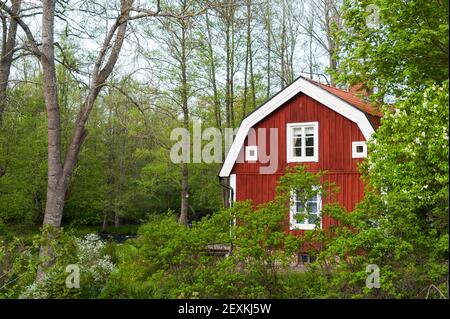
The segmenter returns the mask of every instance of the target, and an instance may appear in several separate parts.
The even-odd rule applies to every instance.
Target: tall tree
[[[0,125],[1,127],[4,112],[6,107],[7,100],[6,99],[6,95],[13,57],[16,47],[16,37],[18,25],[16,20],[14,17],[19,15],[21,6],[21,0],[13,0],[10,8],[8,8],[11,15],[4,14],[4,11],[0,10],[0,18],[2,23],[2,34],[0,54],[1,54],[0,59]],[[6,6],[5,2],[0,2],[0,9]]]
[[[58,229],[61,224],[65,199],[65,195],[69,185],[70,179],[76,165],[81,147],[87,135],[86,125],[95,102],[102,88],[106,85],[106,81],[113,70],[119,57],[124,41],[129,21],[144,17],[167,16],[173,16],[173,14],[161,12],[159,2],[155,11],[138,8],[133,8],[133,0],[120,0],[120,7],[118,15],[110,27],[97,55],[90,77],[91,83],[87,91],[86,96],[78,112],[74,127],[64,159],[62,157],[61,128],[61,115],[57,94],[55,48],[55,22],[56,0],[43,0],[42,4],[41,45],[36,39],[29,26],[19,17],[14,13],[13,9],[2,3],[1,10],[13,18],[22,29],[26,35],[32,51],[39,59],[42,66],[43,76],[43,87],[44,97],[47,114],[48,156],[47,196],[43,224],[52,226]],[[52,252],[49,247],[41,247],[40,256],[51,256]],[[45,265],[38,273],[38,280],[44,276]],[[136,15],[131,15],[131,11],[138,11]]]
[[[369,88],[377,87],[377,95],[380,99],[387,94],[402,95],[406,88],[421,90],[431,83],[440,83],[448,78],[449,44],[448,28],[449,20],[449,10],[448,1],[432,0],[434,1],[419,0],[403,1],[399,0],[353,1],[344,1],[343,15],[344,27],[339,34],[341,44],[339,50],[339,62],[337,76],[338,82],[353,84],[365,82]]]
[[[220,129],[222,128],[222,111],[220,99],[219,94],[218,82],[216,77],[217,69],[216,55],[214,52],[213,44],[214,40],[213,35],[211,28],[210,14],[207,11],[205,14],[205,21],[207,33],[206,34],[207,49],[208,63],[208,71],[210,86],[212,87],[214,108],[215,122],[216,127]]]
[[[255,79],[253,67],[253,61],[252,36],[252,24],[253,20],[252,9],[252,0],[246,0],[246,53],[245,57],[244,80],[244,88],[243,111],[243,116],[244,118],[249,110],[247,106],[248,102],[248,78],[250,78],[250,84],[251,98],[250,111],[254,109],[256,104]]]
[[[186,131],[190,130],[191,112],[190,100],[193,95],[193,70],[194,66],[192,62],[194,51],[198,46],[195,34],[194,25],[195,21],[194,17],[182,17],[166,19],[161,21],[161,30],[159,38],[163,45],[165,60],[169,62],[166,71],[168,74],[167,81],[173,83],[173,87],[166,93],[169,98],[177,107],[174,111],[181,114],[181,124]],[[181,201],[179,221],[183,225],[188,225],[189,201],[189,170],[188,163],[185,159],[181,164]],[[185,12],[192,11],[196,5],[195,1],[189,0],[175,0],[169,3],[181,12]],[[185,146],[190,148],[190,145]]]
[[[270,0],[266,0],[264,4],[264,27],[266,35],[265,39],[266,53],[266,67],[265,65],[266,71],[266,99],[270,98],[271,88],[271,61],[272,43],[271,39],[272,35],[272,23],[271,21],[272,17],[272,13]]]
[[[226,81],[225,106],[226,111],[225,118],[227,127],[234,127],[235,123],[234,96],[234,87],[235,65],[235,27],[236,19],[235,21],[236,7],[237,5],[235,0],[227,0],[219,12],[221,21],[225,28],[225,43],[226,57],[225,59],[226,75],[225,83]]]

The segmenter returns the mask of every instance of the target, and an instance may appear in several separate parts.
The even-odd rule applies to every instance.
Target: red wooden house
[[[311,172],[328,171],[324,178],[337,185],[340,190],[336,200],[350,212],[364,196],[363,185],[356,164],[367,155],[366,143],[380,123],[381,114],[364,99],[355,94],[300,77],[245,118],[240,126],[218,177],[229,177],[231,189],[230,196],[234,202],[250,199],[257,205],[274,199],[277,180],[284,174],[286,166],[304,164]],[[317,227],[306,219],[299,223],[294,216],[299,205],[292,205],[290,213],[290,230],[297,233]],[[267,171],[268,163],[263,162],[271,146],[276,150],[276,165]],[[313,213],[319,214],[322,205],[321,198],[312,198],[308,204]],[[320,226],[326,230],[333,222],[330,217],[322,216]],[[274,129],[278,133],[270,135],[270,128]],[[263,148],[261,144],[267,144]]]

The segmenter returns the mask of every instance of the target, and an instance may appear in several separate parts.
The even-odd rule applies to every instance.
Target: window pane
[[[292,205],[292,215],[295,223],[306,225],[312,225],[317,224],[321,220],[319,208],[320,202],[320,198],[317,194],[313,196],[305,203],[299,200],[302,194],[303,194],[301,190],[296,190],[293,192]],[[300,216],[300,214],[304,216]]]
[[[306,147],[306,148],[305,152],[306,156],[314,156],[314,147]]]
[[[363,146],[357,146],[356,148],[356,152],[359,153],[363,153],[364,149],[363,150]]]
[[[301,254],[300,253],[299,258],[300,263],[304,264],[309,263],[309,258],[308,258],[309,256],[305,254]]]
[[[295,148],[294,149],[294,156],[302,156],[301,148],[299,147]]]
[[[314,127],[305,127],[305,133],[306,135],[310,134],[313,135],[314,133]]]
[[[294,140],[294,146],[299,147],[301,147],[302,143],[302,141],[301,137],[295,137]]]
[[[308,224],[315,224],[319,219],[318,215],[312,215],[308,217]]]
[[[316,202],[308,202],[307,204],[308,208],[308,212],[311,213],[317,213],[318,211],[318,207]]]
[[[306,135],[306,146],[312,146],[310,147],[314,146],[314,138],[315,137]]]
[[[292,222],[299,224],[303,224],[305,223],[305,219],[303,218],[302,217],[300,214],[295,214],[293,215],[293,219],[294,221]]]
[[[298,213],[303,212],[303,206],[301,202],[296,202],[296,211],[294,211]]]
[[[299,136],[303,135],[302,134],[302,129],[300,128],[294,128],[293,131],[293,135],[294,137]]]

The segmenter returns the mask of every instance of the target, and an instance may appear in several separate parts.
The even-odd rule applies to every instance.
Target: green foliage
[[[341,222],[340,227],[334,229],[333,236],[322,252],[316,270],[318,274],[325,274],[331,281],[327,292],[335,297],[410,298],[439,298],[448,296],[448,125],[449,118],[448,107],[448,81],[441,85],[431,87],[422,93],[413,93],[393,110],[386,108],[382,124],[370,146],[368,159],[362,167],[368,185],[364,201],[350,214],[341,209],[329,210],[325,212]],[[380,289],[369,289],[365,287],[366,267],[369,263],[379,265],[381,276]]]
[[[448,2],[411,0],[348,0],[343,7],[345,27],[336,38],[338,67],[337,81],[346,84],[364,82],[368,87],[377,89],[376,100],[393,93],[400,102],[394,107],[385,107],[382,124],[369,145],[369,157],[360,168],[367,184],[366,198],[351,214],[335,203],[333,186],[323,182],[323,173],[311,174],[302,166],[291,168],[280,180],[275,200],[257,207],[250,202],[238,203],[230,209],[219,211],[221,189],[216,178],[219,164],[189,164],[189,218],[194,221],[190,228],[178,225],[174,212],[164,216],[156,212],[178,211],[180,206],[181,168],[169,160],[170,131],[180,125],[181,96],[188,91],[186,106],[192,119],[201,119],[204,127],[235,124],[254,108],[253,92],[259,105],[279,82],[275,71],[280,66],[268,58],[266,71],[260,62],[254,64],[255,87],[249,86],[246,95],[241,79],[244,36],[223,37],[223,31],[232,29],[235,21],[211,14],[212,52],[208,48],[200,16],[190,19],[187,48],[186,79],[180,78],[179,60],[167,56],[175,53],[170,32],[176,21],[162,21],[157,30],[144,25],[149,39],[163,40],[165,49],[152,48],[150,52],[141,52],[154,72],[147,83],[146,73],[124,75],[122,70],[112,76],[99,97],[87,125],[88,133],[66,195],[63,224],[78,235],[65,231],[51,234],[54,240],[43,242],[50,229],[44,229],[44,236],[34,236],[42,222],[46,196],[47,154],[46,119],[40,69],[24,60],[24,69],[13,73],[18,80],[8,84],[5,113],[0,128],[0,297],[9,298],[198,298],[433,298],[448,297],[448,80]],[[79,80],[86,77],[85,61],[92,59],[91,53],[66,32],[59,41],[57,73],[58,99],[61,113],[63,154],[69,142],[83,95]],[[300,238],[286,232],[292,189],[305,201],[318,194],[329,203],[323,207],[323,213],[339,221],[340,225],[323,232],[317,227]],[[122,245],[105,245],[92,236],[77,238],[92,229],[97,232],[104,221],[110,233],[135,233],[134,227],[116,227],[115,221],[138,224],[155,213],[139,230],[139,237]],[[43,281],[35,282],[37,268],[44,262],[37,257],[42,244],[51,247],[56,256]],[[306,246],[317,259],[306,271],[298,272],[290,268],[294,253]],[[81,289],[66,289],[65,284],[67,264],[79,264],[81,269]],[[367,264],[377,264],[381,270],[381,289],[368,289],[365,285]],[[232,254],[226,258],[211,255],[211,244],[232,247]],[[368,26],[369,7],[379,9],[380,25]],[[281,26],[275,13],[267,26],[277,33]],[[265,50],[254,50],[254,61],[266,60]],[[221,47],[229,43],[233,44],[223,53]],[[235,18],[244,17],[238,7]],[[232,77],[222,82],[225,73]],[[119,265],[114,272],[112,260]],[[17,67],[23,58],[17,56]]]
[[[107,246],[94,234],[87,235],[83,238],[78,238],[63,231],[56,232],[50,228],[45,228],[42,234],[34,237],[31,241],[15,238],[12,241],[0,241],[0,298],[55,298],[59,299],[66,298],[96,298],[104,285],[106,279],[114,268],[110,256],[106,254]],[[51,261],[50,267],[46,270],[44,279],[36,280],[36,273],[39,266],[49,261],[39,257],[39,249],[43,244],[54,252],[54,257]],[[70,265],[75,265],[79,267],[80,273],[80,288],[67,288],[66,279],[69,274],[65,268]],[[53,238],[48,240],[43,238]]]
[[[139,229],[139,238],[129,241],[118,249],[118,268],[109,279],[102,296],[120,298],[242,298],[311,297],[323,286],[320,280],[313,289],[302,286],[312,276],[308,273],[292,272],[291,267],[295,254],[302,244],[300,238],[287,233],[287,206],[290,196],[286,196],[287,191],[297,186],[308,192],[315,186],[313,192],[326,192],[320,181],[321,174],[312,174],[307,172],[304,167],[295,167],[280,180],[276,199],[255,208],[251,202],[238,202],[231,208],[223,210],[194,223],[190,229],[179,224],[171,213],[164,217],[156,216]],[[233,248],[231,254],[226,257],[216,257],[210,253],[214,244]],[[233,226],[232,221],[237,221]]]
[[[367,176],[374,189],[383,190],[387,192],[383,197],[391,205],[401,202],[403,207],[408,207],[419,210],[423,208],[425,213],[430,213],[429,219],[435,223],[435,227],[441,230],[448,227],[448,211],[445,217],[445,210],[448,204],[448,177],[449,171],[448,162],[449,154],[448,127],[449,113],[448,80],[441,85],[434,85],[423,92],[410,94],[405,101],[398,104],[394,110],[385,107],[382,125],[376,133],[373,143],[369,147],[370,156],[366,166]]]
[[[190,296],[194,293],[193,287],[200,286],[196,281],[202,279],[204,268],[213,262],[214,257],[208,256],[205,248],[209,243],[224,240],[227,233],[225,229],[217,229],[219,225],[229,225],[225,223],[217,224],[208,219],[196,224],[189,228],[179,224],[170,212],[167,216],[152,216],[151,221],[139,229],[139,238],[129,241],[118,249],[117,255],[120,261],[117,271],[113,273],[103,293],[103,297],[130,298],[175,298],[181,295]],[[212,218],[216,220],[224,217],[220,214]]]
[[[339,34],[339,39],[341,50],[339,57],[339,69],[336,75],[340,82],[353,84],[364,82],[370,87],[378,89],[378,94],[382,97],[385,93],[399,95],[403,94],[405,89],[422,89],[435,82],[439,83],[448,78],[448,49],[449,45],[448,30],[448,1],[412,0],[408,1],[398,0],[347,0],[343,9],[345,27]],[[379,17],[377,22],[377,13]]]
[[[40,220],[45,198],[46,180],[46,124],[42,96],[35,84],[27,84],[10,93],[10,97],[14,102],[9,105],[10,112],[6,113],[0,131],[0,218],[6,224],[17,223],[32,225]]]
[[[288,265],[294,252],[299,244],[297,237],[291,236],[284,231],[285,210],[273,202],[254,210],[250,202],[237,203],[233,208],[220,211],[209,217],[205,217],[188,228],[177,223],[176,218],[170,214],[164,217],[156,216],[148,223],[139,229],[139,239],[129,241],[118,249],[119,264],[117,271],[112,274],[103,293],[103,297],[134,298],[188,298],[196,296],[202,298],[236,298],[267,297],[277,295],[282,291],[280,274]],[[215,256],[209,252],[213,245],[229,246],[233,244],[233,253],[225,258]],[[231,220],[239,220],[235,226],[231,226]]]

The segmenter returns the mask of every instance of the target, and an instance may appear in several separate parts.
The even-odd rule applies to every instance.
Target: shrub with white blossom
[[[449,114],[449,103],[448,80],[440,85],[433,85],[425,90],[411,93],[404,99],[393,106],[385,107],[381,126],[376,132],[374,138],[369,144],[368,158],[361,167],[367,184],[364,201],[351,213],[338,210],[332,212],[341,223],[336,231],[337,236],[332,238],[322,255],[321,260],[334,260],[335,256],[339,256],[341,261],[333,265],[333,275],[332,284],[327,289],[330,296],[337,297],[416,298],[448,298],[448,272],[449,180],[449,140],[448,136]],[[366,268],[370,263],[380,267],[380,289],[371,289],[365,286],[365,281],[367,277]]]
[[[52,266],[48,269],[44,278],[38,281],[33,281],[18,297],[23,298],[43,299],[50,298],[90,298],[95,297],[99,294],[111,272],[114,270],[114,266],[109,255],[105,253],[106,244],[95,234],[89,234],[82,238],[77,238],[61,233],[55,246],[55,261]],[[66,270],[67,265],[75,265],[79,267],[80,275],[80,288],[71,288],[66,286],[66,279],[69,274]]]

